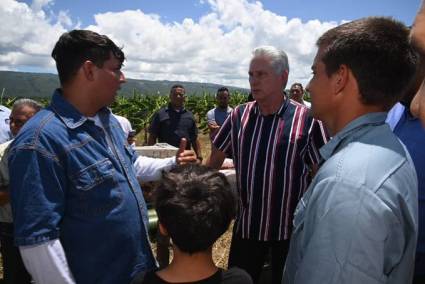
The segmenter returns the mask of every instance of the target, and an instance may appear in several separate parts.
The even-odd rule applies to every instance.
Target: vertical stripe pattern
[[[291,100],[286,100],[274,115],[262,116],[256,101],[237,106],[221,127],[213,142],[217,148],[233,157],[237,176],[237,184],[239,195],[239,211],[236,221],[236,231],[242,238],[265,241],[289,239],[292,227],[292,219],[295,208],[298,201],[307,188],[309,169],[310,165],[318,163],[320,158],[318,150],[327,140],[327,135],[321,123],[311,117],[308,108]]]

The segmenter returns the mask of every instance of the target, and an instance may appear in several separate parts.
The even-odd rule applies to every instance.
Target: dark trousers
[[[31,277],[25,268],[18,248],[14,246],[13,239],[13,224],[9,223],[0,223],[0,252],[2,256],[3,266],[3,283],[8,284],[27,284],[31,283]]]
[[[272,284],[281,284],[282,276],[286,258],[289,248],[289,240],[281,241],[262,241],[243,239],[237,236],[234,231],[231,243],[229,259],[229,267],[235,266],[245,270],[249,274],[255,284],[259,284],[260,275],[267,256],[271,254]]]

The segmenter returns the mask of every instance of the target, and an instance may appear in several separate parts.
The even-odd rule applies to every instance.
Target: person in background
[[[221,283],[248,284],[252,283],[250,276],[244,271],[235,267],[225,270],[217,267],[214,263],[212,257],[212,247],[215,242],[228,228],[235,214],[237,201],[225,176],[220,172],[198,164],[191,164],[178,167],[165,174],[155,193],[155,208],[157,212],[159,223],[159,229],[162,234],[170,236],[172,240],[173,258],[171,264],[159,271],[139,275],[132,284],[191,283],[217,284]]]
[[[170,88],[169,102],[168,106],[162,108],[154,114],[149,129],[148,145],[153,145],[157,142],[165,142],[173,146],[178,147],[180,139],[186,138],[188,142],[187,146],[189,150],[191,145],[196,154],[199,162],[202,162],[201,146],[198,137],[198,129],[193,114],[189,111],[185,109],[184,105],[186,97],[184,85],[176,84]],[[169,264],[169,237],[161,235],[158,231],[157,238],[157,259],[161,269]]]
[[[286,98],[284,91],[287,82],[289,70],[288,60],[285,52],[271,46],[264,46],[254,49],[248,72],[251,90],[255,101],[235,107],[218,132],[213,142],[214,147],[207,164],[216,169],[220,168],[226,155],[232,157],[235,166],[239,197],[239,209],[236,217],[230,250],[229,267],[238,267],[247,271],[257,284],[266,258],[271,252],[272,284],[281,282],[284,261],[288,250],[292,228],[292,219],[296,204],[308,186],[310,170],[316,167],[320,158],[318,150],[327,140],[326,134],[320,123],[311,117],[307,107]]]
[[[128,133],[127,140],[127,141],[130,146],[135,147],[136,145],[136,130],[132,130]]]
[[[18,249],[14,244],[13,221],[12,212],[10,204],[9,178],[8,159],[10,146],[12,139],[0,145],[0,251],[2,256],[3,272],[3,283],[8,284],[13,284],[17,283],[22,284],[31,283],[31,277],[25,268],[20,254]],[[33,115],[39,111],[42,107],[38,102],[30,99],[19,99],[14,102],[10,116],[7,120],[11,134],[15,137],[23,126]]]
[[[12,139],[12,133],[11,135],[9,124],[6,122],[9,118],[11,111],[6,107],[2,105],[0,105],[0,144],[3,143]]]
[[[185,93],[185,88],[181,85],[177,84],[172,86],[169,97],[169,102],[168,106],[162,108],[153,115],[152,121],[149,130],[148,145],[153,145],[157,142],[165,142],[173,146],[178,147],[181,139],[184,138],[188,141],[187,145],[187,149],[193,148],[197,156],[199,161],[202,161],[201,146],[198,137],[198,129],[193,114],[189,111],[185,109],[184,105],[186,96]]]
[[[311,108],[311,106],[310,102],[306,101],[303,99],[304,95],[304,91],[303,87],[301,83],[293,83],[290,89],[290,99],[291,99],[299,103],[308,107],[309,108]]]
[[[135,146],[136,139],[135,138],[136,132],[133,130],[130,122],[126,117],[115,114],[113,114],[118,121],[121,127],[124,132],[124,136],[130,146]]]
[[[217,90],[216,97],[217,107],[212,109],[207,112],[207,121],[211,139],[214,137],[218,130],[224,122],[233,109],[229,105],[230,94],[228,89],[226,87],[222,87]]]
[[[125,56],[121,49],[106,36],[87,30],[72,30],[61,35],[52,52],[52,56],[56,63],[61,87],[54,92],[50,105],[36,114],[22,129],[11,145],[9,158],[10,186],[15,232],[15,242],[19,247],[25,266],[36,283],[50,284],[65,283],[129,283],[138,272],[156,269],[156,265],[147,236],[148,217],[147,210],[138,178],[151,179],[161,175],[161,171],[178,163],[191,162],[197,160],[193,151],[186,151],[186,142],[183,138],[176,157],[165,159],[155,159],[138,156],[123,138],[123,132],[119,123],[108,108],[113,102],[120,87],[126,81],[121,69]]]
[[[405,145],[414,163],[418,181],[418,237],[415,260],[415,266],[413,283],[418,284],[425,283],[425,150],[423,146],[425,143],[425,129],[418,118],[414,117],[411,113],[409,107],[413,98],[422,82],[423,76],[415,76],[406,92],[398,103],[394,105],[392,109],[388,113],[386,121],[397,136]],[[417,64],[417,75],[420,71],[421,65]]]
[[[332,136],[331,141],[320,149],[323,162],[307,191],[298,204],[294,218],[294,229],[282,284],[326,283],[330,284],[359,283],[365,284],[380,283],[393,284],[410,283],[413,274],[418,222],[417,213],[417,181],[414,165],[406,149],[385,122],[387,112],[402,96],[415,72],[417,58],[408,41],[409,30],[401,23],[385,17],[369,17],[343,24],[324,33],[317,41],[318,50],[312,66],[313,76],[307,87],[312,99],[312,115],[323,122]]]

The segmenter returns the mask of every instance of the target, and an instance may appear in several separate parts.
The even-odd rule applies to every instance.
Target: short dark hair
[[[351,70],[358,84],[362,102],[367,105],[378,105],[388,109],[401,98],[415,71],[415,65],[418,57],[409,43],[409,30],[404,24],[391,18],[379,17],[367,17],[344,24],[329,30],[318,39],[317,46],[323,49],[322,61],[325,65],[328,76],[336,72],[341,65],[347,65]]]
[[[218,94],[222,92],[227,92],[230,96],[230,93],[227,87],[220,87],[217,91],[215,96],[217,99]]]
[[[171,88],[170,90],[170,94],[173,94],[175,91],[175,89],[180,88],[184,89],[185,90],[184,86],[180,84],[174,84]]]
[[[101,35],[95,32],[88,30],[72,30],[61,35],[52,52],[52,57],[55,60],[60,82],[62,86],[70,81],[74,77],[78,70],[85,61],[88,60],[92,61],[96,66],[101,67],[110,58],[111,54],[114,56],[122,63],[125,58],[123,51],[111,40],[105,35]]]
[[[224,174],[205,166],[196,164],[189,164],[176,167],[168,173],[164,173],[162,181],[155,192],[155,206],[159,221],[167,230],[174,243],[181,251],[192,254],[193,253],[207,250],[228,228],[231,221],[234,218],[236,209],[236,199]]]
[[[227,87],[220,87],[217,91],[216,95],[217,93],[217,95],[221,92],[227,91],[229,94],[229,91]]]

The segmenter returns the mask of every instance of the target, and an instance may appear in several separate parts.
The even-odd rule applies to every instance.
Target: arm
[[[203,156],[202,158],[201,145],[198,136],[198,129],[194,118],[192,114],[192,125],[190,129],[189,130],[189,137],[191,145],[196,155],[201,162],[202,162]],[[181,152],[182,148],[181,150],[182,147],[183,139],[186,140],[185,138],[182,138],[179,146]],[[187,142],[184,142],[184,144],[185,146]]]
[[[208,122],[208,124],[207,124],[210,131],[212,133],[219,129],[221,127],[215,122]]]
[[[34,246],[43,245],[51,241],[59,239],[60,233],[60,225],[64,212],[65,196],[65,192],[67,177],[61,166],[56,159],[54,155],[45,150],[30,149],[24,148],[16,148],[11,150],[9,162],[10,178],[10,190],[14,220],[15,234],[15,243],[20,247]],[[62,265],[54,264],[48,259],[35,257],[27,258],[26,265],[28,268],[43,266],[45,270],[54,275],[62,275],[62,271],[70,271],[67,267],[66,261],[60,261]],[[32,174],[22,174],[23,171]],[[41,282],[37,283],[54,283],[54,282]]]
[[[422,76],[422,83],[419,89],[411,102],[410,109],[413,114],[421,119],[422,124],[425,128],[425,81],[423,78],[425,70],[425,13],[425,2],[423,0],[420,8],[415,19],[410,35],[412,44],[416,49],[419,53],[421,58],[421,67],[419,65],[418,76]]]
[[[419,9],[414,21],[413,25],[411,29],[411,33],[410,35],[412,44],[414,45],[421,54],[425,54],[425,1],[422,1],[421,6]]]
[[[181,164],[192,163],[196,162],[197,158],[193,150],[185,150],[187,142],[185,138],[182,138],[180,145],[175,157],[166,158],[162,159],[157,158],[153,158],[142,156],[138,156],[134,163],[134,167],[136,172],[136,176],[140,182],[147,182],[160,180],[162,176],[162,171],[168,171],[172,168],[177,164]]]
[[[69,268],[63,247],[58,239],[52,240],[42,244],[33,246],[23,246],[19,248],[22,258],[26,268],[31,275],[35,283],[51,284],[55,284],[59,283],[64,284],[71,284],[76,283]]]
[[[200,138],[196,138],[194,145],[193,144],[193,149],[196,155],[198,160],[200,160],[201,163],[203,158],[202,156],[201,149],[201,145],[199,139]]]
[[[207,166],[217,169],[220,169],[223,162],[225,158],[225,153],[221,151],[218,149],[213,145],[211,154],[206,163]]]
[[[138,156],[136,160],[133,165],[134,165],[136,176],[139,182],[144,182],[157,181],[161,179],[163,171],[168,171],[176,165],[176,157],[165,158],[163,159],[153,158],[142,156]]]

